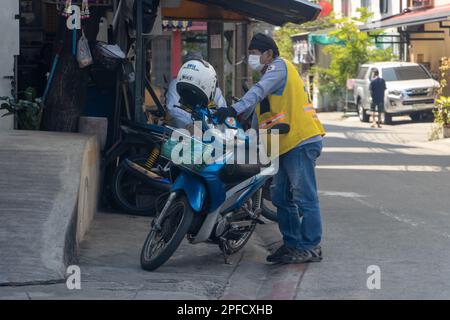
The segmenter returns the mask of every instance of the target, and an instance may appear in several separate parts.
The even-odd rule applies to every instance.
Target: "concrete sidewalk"
[[[229,299],[233,300],[274,299],[294,299],[300,282],[305,271],[305,266],[270,265],[265,261],[268,251],[279,245],[281,240],[277,225],[269,222],[265,225],[259,225],[251,239],[242,251],[231,257],[231,264],[225,264],[223,257],[217,245],[209,244],[192,245],[184,241],[171,259],[156,271],[148,272],[141,269],[139,260],[141,248],[151,223],[149,218],[100,213],[96,217],[93,225],[81,247],[79,266],[81,270],[81,290],[68,290],[65,283],[44,285],[15,287],[0,287],[0,299],[180,299]]]
[[[11,131],[0,134],[0,286],[45,283],[63,281],[65,277],[66,265],[75,258],[78,245],[86,232],[96,210],[98,181],[99,159],[97,141],[94,137],[77,134],[54,133],[30,131]]]

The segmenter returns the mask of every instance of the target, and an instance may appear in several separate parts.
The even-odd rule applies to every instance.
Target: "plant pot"
[[[446,138],[450,138],[450,125],[444,125],[443,128],[443,136],[444,140]]]

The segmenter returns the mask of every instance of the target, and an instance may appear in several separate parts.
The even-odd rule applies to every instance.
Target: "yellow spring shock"
[[[160,149],[157,147],[151,151],[151,152],[145,164],[145,167],[149,170],[151,170],[155,164],[160,155]]]

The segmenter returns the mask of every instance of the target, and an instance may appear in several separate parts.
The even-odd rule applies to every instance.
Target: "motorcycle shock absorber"
[[[159,147],[155,147],[151,152],[145,164],[146,169],[151,170],[155,164],[158,159],[160,155],[160,149]]]
[[[254,203],[253,208],[256,210],[260,209],[262,204],[262,192],[263,192],[262,188],[255,193],[254,198]]]

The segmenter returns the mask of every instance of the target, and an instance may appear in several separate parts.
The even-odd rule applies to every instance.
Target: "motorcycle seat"
[[[226,184],[232,184],[241,182],[246,180],[260,173],[262,166],[259,164],[244,164],[240,165],[232,164],[225,165],[220,174],[221,180]]]

